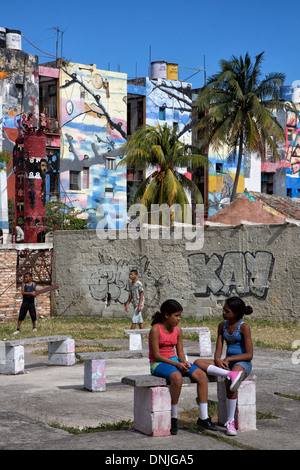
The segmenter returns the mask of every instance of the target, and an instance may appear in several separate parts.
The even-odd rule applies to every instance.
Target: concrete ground
[[[47,366],[47,356],[33,354],[33,349],[25,346],[25,374],[12,376],[0,375],[0,450],[104,450],[103,458],[112,453],[115,457],[119,455],[117,451],[126,451],[128,456],[139,455],[137,451],[146,451],[152,455],[165,452],[176,454],[183,451],[192,455],[195,463],[199,456],[198,450],[238,450],[247,446],[252,449],[269,450],[300,450],[300,423],[299,416],[300,402],[294,399],[280,397],[274,393],[300,396],[299,383],[300,362],[293,352],[255,349],[253,364],[253,375],[257,375],[257,411],[275,414],[277,419],[263,419],[257,421],[257,431],[239,432],[236,437],[225,436],[225,428],[220,427],[219,432],[208,435],[193,433],[187,430],[180,429],[176,436],[153,438],[134,431],[119,431],[99,432],[74,435],[64,430],[52,427],[52,425],[79,427],[95,427],[103,423],[117,423],[123,420],[133,420],[133,387],[121,384],[121,378],[126,375],[149,374],[148,359],[110,359],[106,361],[107,388],[106,392],[89,392],[83,389],[84,365],[79,363],[70,367]],[[179,410],[195,408],[196,390],[194,386],[185,386],[182,390],[179,406]],[[192,353],[197,351],[197,343],[186,342],[185,349],[191,362],[194,360]],[[209,398],[216,401],[216,384],[209,384]]]

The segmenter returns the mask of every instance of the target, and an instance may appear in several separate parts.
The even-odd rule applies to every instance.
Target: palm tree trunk
[[[238,160],[235,177],[233,188],[230,201],[234,201],[236,197],[238,182],[240,174],[242,160],[243,152],[243,131],[241,130],[239,142],[239,149]]]

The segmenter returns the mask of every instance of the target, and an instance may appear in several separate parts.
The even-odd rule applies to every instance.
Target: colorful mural
[[[127,217],[126,212],[127,197],[126,188],[126,169],[115,169],[119,160],[118,149],[127,139],[127,74],[98,70],[95,65],[86,65],[70,63],[63,64],[60,74],[60,123],[62,136],[60,169],[61,199],[71,203],[76,207],[87,210],[90,222],[89,227],[93,229],[102,217],[102,210],[104,206],[109,208],[111,218],[115,220],[115,228],[126,228]]]
[[[158,121],[163,122],[167,122],[171,127],[177,122],[179,134],[183,143],[187,144],[191,144],[192,140],[192,124],[191,120],[192,106],[192,85],[189,83],[176,80],[170,80],[159,78],[156,79],[146,78],[145,87],[146,85],[146,94],[147,98],[146,103],[146,122],[150,125],[155,125]]]
[[[233,187],[236,169],[236,162],[229,161],[227,152],[225,147],[217,153],[219,154],[214,154],[210,151],[209,155],[210,167],[209,165],[208,186],[208,217],[212,216],[226,205],[230,203],[230,199]],[[244,178],[244,162],[243,160],[237,188],[237,193],[243,192],[245,187]]]

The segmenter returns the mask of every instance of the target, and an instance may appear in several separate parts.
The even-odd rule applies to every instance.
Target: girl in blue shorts
[[[152,327],[149,334],[149,357],[151,374],[160,377],[164,377],[170,381],[170,391],[172,403],[171,412],[171,434],[177,434],[178,427],[177,420],[177,407],[182,385],[182,376],[190,376],[197,384],[197,390],[200,412],[200,416],[197,424],[206,429],[213,430],[218,430],[212,423],[208,415],[207,398],[208,393],[207,378],[205,372],[196,366],[187,362],[183,350],[182,330],[178,325],[181,317],[182,307],[176,300],[171,299],[164,302],[161,306],[160,311],[156,312],[152,318]]]
[[[223,309],[223,315],[224,321],[218,325],[218,333],[214,360],[202,359],[197,359],[194,364],[201,368],[209,375],[226,377],[229,381],[226,381],[226,391],[227,421],[225,425],[227,429],[227,434],[232,436],[237,434],[235,427],[234,420],[237,398],[237,390],[241,382],[250,374],[252,367],[253,347],[250,327],[243,320],[244,315],[250,315],[253,311],[252,306],[246,306],[242,299],[235,297],[231,297],[226,300]],[[222,360],[221,358],[224,340],[227,345],[226,357]]]

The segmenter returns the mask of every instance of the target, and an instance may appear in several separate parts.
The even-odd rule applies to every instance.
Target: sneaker
[[[230,420],[225,423],[225,427],[227,428],[226,434],[230,436],[235,436],[237,435],[237,431],[236,430],[234,420]]]
[[[243,371],[229,371],[227,378],[231,380],[230,391],[234,392],[235,391],[237,390],[241,383],[243,379]]]
[[[32,331],[33,332],[37,332],[37,328],[33,328]]]
[[[212,431],[218,431],[217,427],[212,423],[210,418],[205,419],[203,420],[199,418],[198,418],[197,422],[197,426],[205,430]]]
[[[171,435],[176,435],[178,430],[178,422],[177,418],[171,418],[171,430],[170,428]]]
[[[17,330],[12,333],[15,335],[20,333],[20,330]]]

